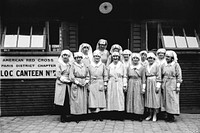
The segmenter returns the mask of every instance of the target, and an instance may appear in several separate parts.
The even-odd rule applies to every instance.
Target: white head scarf
[[[129,49],[125,49],[122,54],[125,55],[129,55],[129,57],[128,61],[125,61],[123,56],[122,58],[122,62],[128,66],[129,65],[131,61],[131,57],[130,57],[132,53]]]
[[[119,52],[114,52],[113,51],[112,56],[116,56],[114,55],[119,56],[120,56]]]
[[[68,50],[62,50],[62,51],[58,60],[58,62],[62,64],[62,65],[66,65],[67,64],[63,61],[63,57],[61,57],[65,54],[69,55],[69,63],[73,62],[74,60],[72,52]]]
[[[134,68],[138,69],[142,66],[141,63],[141,58],[139,53],[132,53],[131,56],[131,61],[132,63],[132,58],[135,57],[137,57],[139,59],[138,64],[137,66],[136,64],[136,66],[131,63],[131,64],[130,68],[133,69]]]
[[[174,58],[174,62],[177,62],[178,60],[177,55],[174,51],[170,50],[169,50],[167,51],[166,52],[166,56],[169,56]]]
[[[164,53],[165,54],[166,53],[166,49],[162,48],[161,48],[157,50],[156,55],[158,55],[160,53]]]
[[[92,47],[87,43],[82,43],[79,47],[79,52],[82,52],[83,54],[83,58],[87,57],[86,56],[85,54],[84,56],[83,49],[84,47],[88,47],[89,48],[88,52],[88,56],[91,62],[93,57],[92,52]]]
[[[100,66],[102,62],[100,58],[100,60],[97,64],[95,63],[94,62],[94,58],[91,63],[92,66],[97,67],[95,66]],[[99,50],[95,50],[93,53],[93,56],[99,56],[101,59],[101,54]]]
[[[83,59],[83,53],[81,52],[75,52],[74,54],[74,58],[78,57],[82,57]]]
[[[122,54],[124,54],[131,55],[132,53],[129,49],[125,49]]]
[[[93,56],[100,56],[101,58],[101,54],[99,50],[95,50],[93,53]]]
[[[146,54],[147,56],[147,52],[148,51],[144,50],[139,53],[141,57],[142,54]]]
[[[97,44],[96,47],[96,49],[99,49],[99,44],[101,44],[105,45],[105,49],[106,49],[108,44],[107,40],[103,39],[100,39]]]
[[[131,60],[133,57],[137,57],[139,60],[140,62],[141,60],[141,58],[139,53],[132,53],[131,56]]]
[[[119,49],[119,53],[122,54],[122,50],[123,51],[121,46],[119,44],[116,44],[112,45],[112,46],[110,50],[111,55],[112,54],[114,49],[116,48]]]
[[[151,57],[155,59],[156,61],[156,57],[154,53],[153,52],[149,52],[147,55],[147,58]]]

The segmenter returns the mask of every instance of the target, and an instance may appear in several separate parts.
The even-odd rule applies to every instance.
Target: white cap
[[[132,53],[131,56],[131,60],[133,57],[137,57],[140,61],[141,60],[140,55],[139,53]]]
[[[151,52],[147,54],[147,58],[151,57],[155,59],[156,59],[156,57],[154,53],[152,52]]]
[[[100,56],[101,58],[101,54],[99,50],[95,50],[93,53],[93,56]]]
[[[113,51],[112,56],[120,56],[119,52],[114,52]]]
[[[131,55],[132,53],[129,49],[125,49],[127,50],[124,50],[122,54],[126,54]]]
[[[75,52],[74,54],[74,58],[78,57],[82,57],[83,59],[83,55],[82,52]]]
[[[157,50],[156,55],[158,55],[160,53],[164,53],[165,54],[166,53],[166,49],[162,48],[161,48]]]
[[[175,62],[179,61],[178,60],[177,55],[174,51],[170,50],[169,50],[167,51],[166,52],[166,56],[168,56],[173,57]]]

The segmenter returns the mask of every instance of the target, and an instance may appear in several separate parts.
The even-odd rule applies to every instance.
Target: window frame
[[[35,35],[32,34],[33,28],[31,25],[30,33],[31,34],[26,36],[30,36],[30,42],[29,47],[18,47],[19,38],[20,34],[19,33],[20,28],[18,25],[17,34],[13,34],[13,35],[17,35],[17,38],[16,47],[5,47],[5,40],[7,27],[4,28],[4,31],[2,35],[1,45],[0,49],[3,50],[45,50],[46,48],[46,29],[44,26],[43,31],[43,35],[40,36],[43,36],[43,40],[42,47],[31,47],[32,37],[33,36]]]
[[[183,28],[182,27],[183,33],[184,36],[179,36],[182,37],[186,38],[185,39],[185,42],[187,46],[188,47],[178,47],[177,44],[176,37],[179,37],[178,35],[176,36],[174,32],[174,30],[175,29],[171,28],[172,34],[171,36],[173,37],[175,45],[175,47],[167,47],[165,43],[164,37],[165,35],[164,36],[163,31],[161,25],[159,25],[160,33],[160,37],[162,44],[162,45],[165,49],[180,50],[200,50],[200,43],[199,36],[197,34],[196,30],[194,30],[194,36],[195,34],[194,38],[195,37],[198,44],[198,47],[190,47],[187,40],[187,37],[191,37],[192,36],[187,36],[185,32],[185,29]],[[167,35],[165,36],[169,36],[171,35]]]

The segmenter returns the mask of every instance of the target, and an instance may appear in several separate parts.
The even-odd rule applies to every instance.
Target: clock
[[[113,8],[112,4],[109,2],[102,2],[104,3],[100,4],[99,9],[100,12],[104,14],[107,14],[111,12]]]

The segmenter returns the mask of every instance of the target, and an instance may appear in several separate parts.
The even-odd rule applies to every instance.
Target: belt
[[[132,79],[141,79],[138,77],[130,76],[127,78]]]
[[[177,77],[169,76],[164,76],[164,78],[169,79],[173,79]]]
[[[151,76],[147,76],[147,78],[152,79],[157,77],[154,75],[149,75]]]
[[[91,80],[103,80],[103,77],[91,77]]]
[[[80,79],[85,79],[87,77],[74,77]]]

